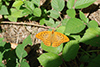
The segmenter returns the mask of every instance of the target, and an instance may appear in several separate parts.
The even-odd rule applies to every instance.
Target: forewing
[[[65,35],[61,33],[57,32],[54,32],[54,34],[52,42],[52,46],[55,47],[59,46],[61,43],[68,42],[69,40],[69,38]]]
[[[41,40],[42,40],[45,45],[50,46],[51,44],[51,38],[50,40],[51,36],[51,31],[44,31],[42,32],[41,32],[37,34],[36,33],[36,38],[40,39]]]

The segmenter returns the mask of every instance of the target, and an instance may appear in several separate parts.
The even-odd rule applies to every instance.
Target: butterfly
[[[52,47],[57,47],[62,43],[70,41],[69,40],[69,38],[65,35],[61,33],[57,32],[54,32],[54,30],[50,31],[46,31],[38,32],[40,33],[36,34],[36,38],[37,38],[43,41],[43,43],[47,46],[51,46],[52,43]]]

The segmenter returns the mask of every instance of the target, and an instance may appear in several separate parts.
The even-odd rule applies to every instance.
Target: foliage
[[[7,63],[5,66],[10,67],[11,67],[12,64],[12,67],[27,67],[25,66],[30,67],[28,63],[27,64],[26,59],[23,58],[27,56],[27,53],[24,49],[24,47],[28,44],[32,44],[32,41],[29,39],[31,39],[29,35],[26,39],[24,39],[23,43],[18,45],[16,49],[15,50],[11,50],[11,48],[10,43],[7,43],[2,41],[3,39],[4,38],[0,38],[0,44],[1,42],[0,49],[0,66],[3,67],[4,67],[4,63],[3,65],[2,60],[6,59]]]
[[[97,0],[77,0],[75,3],[75,0],[68,0],[67,5],[65,5],[65,1],[63,0],[52,0],[51,3],[52,11],[51,9],[47,10],[47,9],[40,6],[40,0],[14,0],[16,1],[6,0],[2,1],[0,0],[0,13],[3,17],[4,15],[4,19],[8,19],[8,20],[16,22],[20,20],[17,19],[25,17],[29,20],[34,21],[39,21],[41,25],[45,25],[44,24],[51,27],[55,27],[57,31],[62,33],[68,36],[69,36],[70,40],[68,43],[61,44],[60,46],[56,47],[49,47],[41,43],[41,48],[47,52],[39,56],[38,59],[41,65],[45,67],[57,67],[66,62],[70,62],[74,60],[79,53],[80,55],[80,57],[78,57],[80,63],[80,67],[84,67],[85,65],[82,63],[88,63],[87,67],[95,67],[93,66],[99,67],[100,58],[100,54],[96,54],[93,52],[97,52],[100,51],[100,50],[92,50],[88,51],[84,49],[84,51],[82,48],[80,44],[84,45],[82,46],[89,46],[100,47],[100,27],[98,27],[98,25],[96,21],[92,20],[88,21],[90,20],[85,16],[83,12],[79,10],[85,8],[89,6],[94,2]],[[15,50],[11,51],[10,44],[5,42],[3,42],[3,38],[0,38],[0,66],[4,67],[5,66],[10,67],[10,63],[11,64],[15,67],[15,66],[18,67],[18,66],[23,67],[29,67],[28,63],[25,61],[27,60],[23,58],[27,56],[26,50],[25,52],[24,47],[28,44],[32,45],[32,40],[31,42],[30,34],[23,42],[22,44],[19,44]],[[69,17],[70,18],[66,18],[62,19],[61,16],[62,12],[64,9],[64,7],[67,7],[66,13]],[[79,18],[76,18],[76,9],[78,9],[79,13]],[[6,59],[7,63],[6,65],[2,64],[2,60],[3,60]],[[61,22],[62,24],[60,27],[56,28]],[[7,56],[8,54],[12,56]],[[13,3],[12,5],[10,4]],[[6,3],[6,7],[5,5]],[[86,48],[88,47],[84,47]],[[90,54],[91,52],[91,56]],[[66,64],[65,66],[67,66]],[[11,7],[8,7],[9,6]],[[61,53],[63,54],[60,54]]]

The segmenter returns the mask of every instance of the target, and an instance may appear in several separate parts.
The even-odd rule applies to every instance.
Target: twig
[[[45,28],[50,29],[54,29],[56,28],[52,28],[49,26],[45,26],[32,23],[28,23],[18,22],[11,22],[3,21],[0,23],[5,24],[9,24],[22,25],[33,25],[33,26]]]
[[[60,16],[59,16],[62,22],[63,18],[61,16],[61,12],[59,12]]]

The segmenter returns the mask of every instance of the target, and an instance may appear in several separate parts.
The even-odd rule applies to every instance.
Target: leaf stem
[[[82,51],[91,57],[91,55],[86,51],[81,48],[80,48]]]
[[[100,50],[91,50],[89,51],[86,52],[96,52],[100,51]]]

